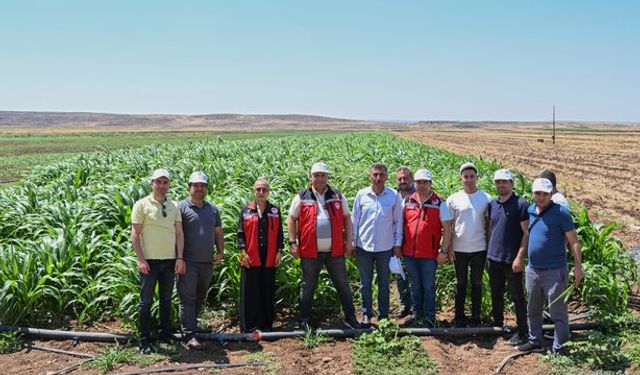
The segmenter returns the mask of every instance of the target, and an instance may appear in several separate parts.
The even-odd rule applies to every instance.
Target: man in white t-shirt
[[[482,295],[482,278],[486,260],[488,231],[488,208],[491,198],[486,192],[477,189],[477,182],[478,174],[476,166],[471,163],[464,163],[460,168],[460,174],[464,189],[452,195],[446,200],[451,214],[452,236],[452,245],[449,251],[449,257],[454,263],[456,273],[455,324],[459,327],[465,326],[465,301],[469,269],[471,270],[471,298],[472,302],[471,325],[476,326],[480,324],[481,303]]]

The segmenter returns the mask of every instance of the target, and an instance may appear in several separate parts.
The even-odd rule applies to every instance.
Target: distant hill
[[[386,125],[385,123],[307,115],[289,114],[259,115],[224,114],[186,115],[151,114],[123,114],[72,112],[37,112],[15,111],[0,111],[0,130],[28,130],[109,131],[152,131],[165,130],[169,131],[188,130],[209,130],[298,129],[302,128],[317,129],[359,129],[371,127],[376,128]]]

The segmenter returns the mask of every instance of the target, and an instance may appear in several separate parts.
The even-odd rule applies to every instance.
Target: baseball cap
[[[188,182],[189,184],[196,183],[201,183],[208,184],[208,179],[207,175],[200,171],[196,171],[190,175]]]
[[[433,181],[432,180],[432,173],[426,169],[418,169],[415,174],[414,177],[414,181],[423,180]]]
[[[509,180],[513,181],[513,176],[510,170],[506,169],[498,169],[494,174],[493,180]]]
[[[556,184],[556,177],[554,173],[550,170],[544,170],[540,172],[538,176],[540,178],[545,178],[552,182],[552,184],[555,188]]]
[[[473,169],[476,173],[477,175],[478,171],[476,167],[473,163],[469,162],[466,163],[462,164],[460,168],[459,173],[462,174],[464,170],[471,169]]]
[[[162,169],[157,169],[153,171],[153,173],[151,177],[151,180],[154,180],[163,177],[168,178],[166,179],[171,180],[169,173],[166,169],[164,169],[160,168]]]
[[[533,183],[532,190],[532,192],[542,192],[551,193],[553,189],[553,186],[550,180],[545,178],[536,178]]]
[[[318,163],[313,164],[311,170],[311,174],[319,172],[329,174],[329,168],[326,163],[320,162],[316,162]]]

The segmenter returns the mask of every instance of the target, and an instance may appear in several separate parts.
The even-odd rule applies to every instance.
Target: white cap
[[[389,269],[391,273],[400,275],[405,281],[406,277],[400,261],[396,256],[392,256],[389,261]]]
[[[414,177],[414,181],[423,180],[433,181],[432,180],[432,173],[426,169],[418,169],[415,174]]]
[[[470,162],[469,162],[462,164],[460,168],[459,173],[462,174],[464,170],[471,169],[473,169],[476,173],[477,175],[478,171],[478,170],[474,164]]]
[[[170,180],[170,177],[169,172],[165,169],[164,169],[160,168],[162,169],[157,169],[153,171],[153,173],[151,177],[151,180],[155,180],[160,178],[163,177],[168,178],[166,179]]]
[[[311,174],[319,172],[329,174],[329,168],[325,163],[321,162],[316,162],[318,163],[313,164],[311,170]]]
[[[201,183],[208,184],[208,179],[207,175],[200,171],[196,171],[190,175],[188,182],[189,184],[196,183]]]
[[[552,185],[551,181],[545,178],[536,178],[533,183],[532,190],[532,192],[540,192],[551,193],[553,189],[553,185]]]
[[[497,170],[494,174],[493,180],[508,180],[513,181],[513,176],[510,170],[506,169],[499,169],[501,170]]]

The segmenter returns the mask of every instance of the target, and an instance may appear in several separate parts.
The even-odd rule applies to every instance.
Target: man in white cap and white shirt
[[[179,208],[181,213],[184,236],[184,260],[186,264],[186,273],[178,277],[177,287],[180,300],[180,315],[186,347],[190,349],[201,349],[202,345],[195,336],[197,327],[197,318],[204,304],[213,272],[213,266],[219,264],[223,258],[224,246],[224,237],[220,213],[217,206],[205,200],[208,190],[208,176],[200,171],[191,174],[188,181],[189,197],[179,202]],[[218,249],[214,257],[214,245]]]
[[[499,169],[494,174],[493,178],[498,197],[490,202],[489,207],[490,230],[487,257],[487,268],[491,287],[492,313],[495,326],[502,327],[504,322],[504,313],[505,285],[507,283],[511,298],[515,306],[517,329],[516,333],[509,339],[508,343],[513,346],[526,342],[528,335],[526,303],[523,281],[524,260],[527,252],[528,234],[527,230],[529,217],[528,211],[529,203],[524,199],[517,196],[513,190],[513,174],[507,169]]]
[[[475,165],[471,163],[464,163],[460,168],[460,177],[463,184],[463,190],[453,194],[446,200],[451,214],[452,236],[452,245],[449,251],[449,258],[453,260],[456,273],[455,325],[459,327],[465,326],[465,303],[469,269],[471,273],[471,300],[472,304],[471,317],[471,326],[478,326],[480,322],[482,291],[483,282],[482,278],[485,266],[489,223],[488,208],[491,197],[485,192],[477,188],[478,171]]]
[[[287,225],[290,248],[294,258],[300,258],[302,270],[300,324],[305,329],[310,329],[312,310],[313,297],[321,269],[325,266],[336,290],[344,313],[344,324],[349,328],[359,328],[360,324],[355,315],[352,292],[349,284],[345,261],[345,255],[353,255],[351,219],[347,200],[342,193],[328,184],[329,168],[325,163],[320,162],[313,164],[310,173],[311,185],[307,188],[298,192],[291,203]]]
[[[564,353],[567,349],[562,345],[570,339],[567,304],[560,296],[567,289],[569,274],[567,256],[565,249],[565,238],[571,247],[575,264],[574,275],[574,282],[577,287],[583,277],[581,250],[571,215],[567,209],[551,200],[553,185],[551,181],[545,178],[536,178],[532,188],[534,203],[528,208],[529,218],[528,264],[525,271],[526,285],[529,299],[527,307],[529,330],[528,342],[517,346],[517,350],[524,352],[542,350],[542,340],[543,309],[548,304],[551,318],[555,323],[554,338],[552,348],[553,352]]]
[[[160,316],[160,342],[172,342],[173,338],[171,331],[171,297],[174,285],[175,275],[183,274],[186,268],[183,256],[183,246],[184,242],[180,211],[175,203],[168,198],[166,194],[170,186],[170,175],[166,169],[156,169],[153,173],[151,179],[152,193],[136,202],[132,210],[132,243],[136,253],[141,286],[139,312],[140,353],[147,354],[151,352],[151,338],[150,331],[151,307],[155,290],[157,284],[159,288]]]

